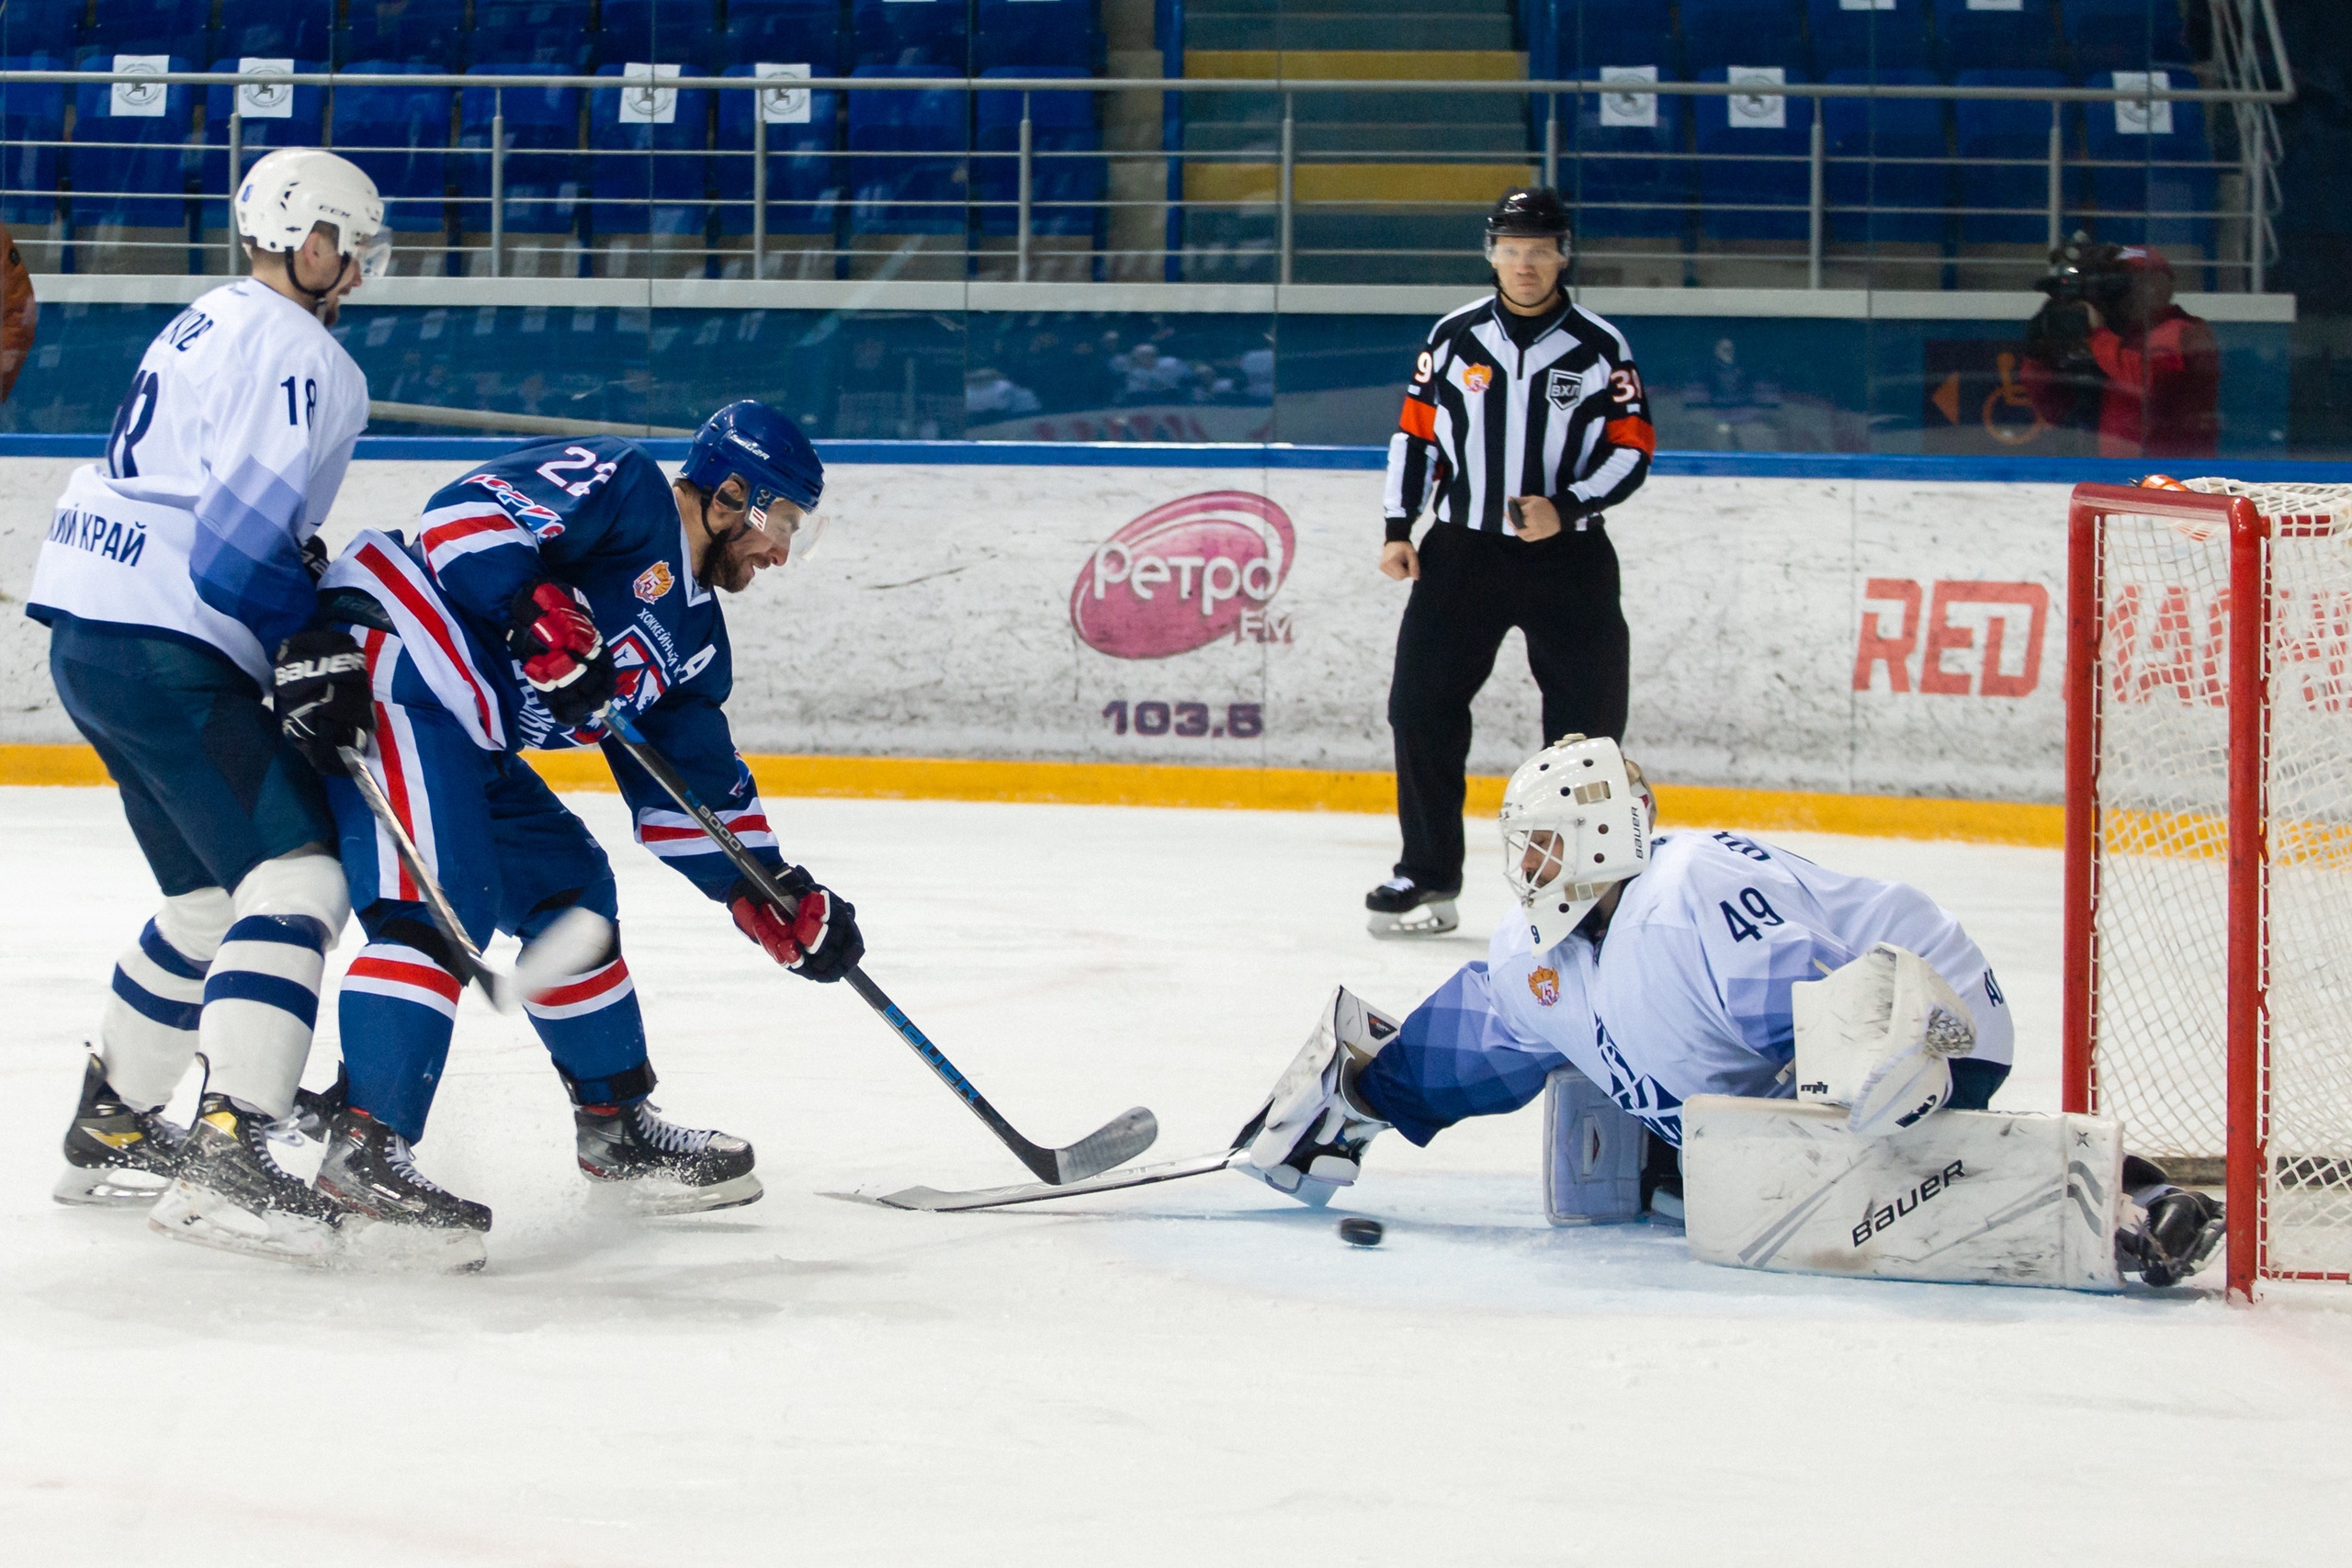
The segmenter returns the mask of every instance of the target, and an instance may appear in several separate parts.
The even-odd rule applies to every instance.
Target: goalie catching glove
[[[1918,954],[1884,942],[1821,979],[1792,986],[1798,1100],[1847,1106],[1849,1129],[1864,1136],[1883,1136],[1912,1124],[1943,1106],[1952,1094],[1950,1057],[1970,1054],[1977,1043],[1973,1014],[1946,980]]]
[[[824,984],[839,980],[861,961],[865,949],[850,902],[814,882],[805,868],[789,867],[776,879],[781,889],[797,901],[790,917],[771,904],[747,878],[738,878],[727,898],[737,927],[779,964],[803,976]]]
[[[1232,1167],[1305,1203],[1323,1207],[1338,1189],[1358,1179],[1364,1147],[1389,1125],[1362,1103],[1352,1089],[1354,1075],[1396,1035],[1398,1026],[1342,987],[1336,989],[1311,1036],[1283,1073],[1260,1111],[1237,1136],[1233,1146],[1242,1156]]]
[[[544,579],[518,593],[511,604],[507,644],[526,678],[560,725],[576,728],[595,716],[614,696],[617,683],[611,655],[591,615],[586,599],[575,590]]]
[[[345,771],[336,750],[338,747],[360,748],[374,724],[370,677],[359,645],[344,630],[322,626],[299,632],[280,645],[274,666],[275,704],[282,734],[318,772],[339,775]]]

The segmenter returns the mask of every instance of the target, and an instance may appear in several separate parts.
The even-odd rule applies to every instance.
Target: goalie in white
[[[1613,741],[1570,736],[1531,759],[1511,779],[1501,813],[1506,872],[1521,908],[1494,932],[1487,961],[1467,964],[1399,1023],[1383,1019],[1344,991],[1241,1140],[1240,1168],[1307,1202],[1320,1203],[1359,1174],[1363,1147],[1389,1126],[1420,1145],[1460,1120],[1521,1109],[1563,1067],[1572,1067],[1666,1147],[1681,1146],[1683,1103],[1697,1095],[1818,1100],[1844,1106],[1849,1134],[1883,1137],[1940,1109],[1984,1110],[2008,1074],[2014,1041],[2009,1009],[1989,965],[1955,919],[1914,887],[1835,871],[1730,831],[1652,834],[1655,804]],[[2129,1161],[2124,1182],[2152,1218],[2123,1239],[2126,1264],[2165,1284],[2199,1262],[2219,1236],[2218,1213],[2204,1197],[2172,1187],[2152,1165]],[[1680,1190],[1670,1161],[1654,1161],[1644,1189],[1659,1188],[1658,1210],[1678,1213]]]

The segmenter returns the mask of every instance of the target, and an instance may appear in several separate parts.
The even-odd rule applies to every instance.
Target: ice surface
[[[132,1216],[52,1205],[57,1145],[112,958],[151,911],[153,893],[108,792],[0,790],[7,1021],[0,1054],[11,1135],[0,1142],[0,1541],[18,1563],[1007,1563],[1018,1552],[1109,1563],[2267,1563],[2344,1561],[2352,1457],[2352,1290],[2284,1290],[2250,1314],[2207,1300],[2097,1297],[1742,1274],[1690,1263],[1672,1232],[1550,1230],[1542,1221],[1533,1112],[1455,1130],[1426,1152],[1384,1138],[1343,1209],[1309,1213],[1233,1174],[1001,1214],[910,1214],[823,1198],[822,1191],[1013,1183],[1023,1172],[853,995],[778,974],[682,880],[628,844],[616,796],[574,800],[611,847],[668,1112],[754,1139],[769,1196],[748,1210],[635,1224],[595,1206],[572,1168],[564,1097],[526,1026],[468,998],[423,1166],[497,1211],[488,1272],[465,1279],[324,1277],[169,1243]],[[1475,872],[1457,938],[1384,945],[1363,933],[1360,897],[1393,856],[1393,825],[1376,818],[881,802],[771,802],[783,841],[857,903],[876,977],[1031,1137],[1063,1143],[1137,1101],[1159,1113],[1159,1159],[1222,1145],[1293,1053],[1335,981],[1399,1010],[1480,950],[1504,903],[1499,878]],[[1779,841],[1838,864],[1913,880],[1957,910],[1993,957],[2018,1017],[2021,1066],[2000,1104],[2055,1104],[2059,867],[2054,852],[1786,835]],[[1342,1211],[1382,1217],[1386,1244],[1363,1251],[1333,1234]],[[332,1008],[310,1081],[333,1076]]]

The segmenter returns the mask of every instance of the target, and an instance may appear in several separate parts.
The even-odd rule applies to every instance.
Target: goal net
[[[2198,479],[2178,489],[2078,486],[2071,512],[2067,783],[2066,1105],[2120,1117],[2130,1146],[2192,1180],[2228,1188],[2230,1289],[2250,1295],[2259,1277],[2352,1279],[2352,487],[2267,485]]]

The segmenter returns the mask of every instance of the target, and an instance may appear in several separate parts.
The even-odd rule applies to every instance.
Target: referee
[[[1503,195],[1486,221],[1485,254],[1494,271],[1496,293],[1441,318],[1418,357],[1388,456],[1382,572],[1413,584],[1400,627],[1389,700],[1403,851],[1393,875],[1366,896],[1375,936],[1452,931],[1464,866],[1463,807],[1473,699],[1487,679],[1507,630],[1521,628],[1542,699],[1544,742],[1572,732],[1622,739],[1628,707],[1628,631],[1619,605],[1619,569],[1601,515],[1645,482],[1656,444],[1644,387],[1624,338],[1608,322],[1567,299],[1562,284],[1570,257],[1568,212],[1552,188],[1517,188]],[[1435,520],[1417,551],[1410,531],[1424,505]]]

